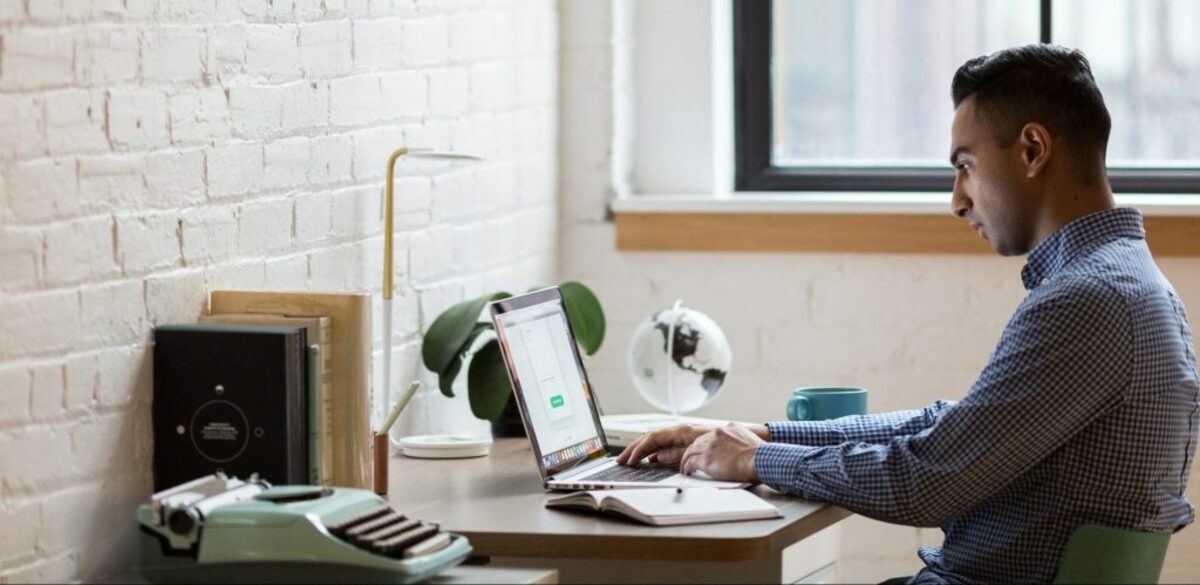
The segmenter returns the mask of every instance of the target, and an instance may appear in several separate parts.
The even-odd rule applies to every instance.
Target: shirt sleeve
[[[755,467],[760,481],[776,489],[817,501],[827,501],[872,518],[915,526],[935,526],[973,507],[1042,460],[1086,426],[1121,403],[1131,375],[1131,332],[1128,311],[1123,299],[1102,282],[1078,278],[1044,294],[1028,296],[1006,328],[998,346],[965,399],[943,411],[934,424],[914,435],[897,435],[880,444],[857,440],[819,446],[764,443],[755,452]]]
[[[864,415],[853,415],[831,420],[815,421],[780,421],[767,423],[770,442],[816,446],[833,445],[848,442],[883,443],[896,436],[912,435],[932,426],[944,412],[955,403],[949,401],[939,400],[923,409]]]

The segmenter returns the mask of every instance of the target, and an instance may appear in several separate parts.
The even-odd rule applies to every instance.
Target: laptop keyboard
[[[673,466],[658,465],[650,466],[632,466],[616,465],[600,472],[580,479],[580,481],[595,482],[599,481],[620,482],[652,482],[661,480],[674,475],[678,473],[678,468]]]

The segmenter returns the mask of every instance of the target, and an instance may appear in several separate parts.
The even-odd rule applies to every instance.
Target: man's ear
[[[1052,145],[1049,131],[1040,123],[1029,123],[1022,127],[1019,138],[1019,147],[1027,178],[1034,178],[1042,173],[1049,161],[1052,151]]]

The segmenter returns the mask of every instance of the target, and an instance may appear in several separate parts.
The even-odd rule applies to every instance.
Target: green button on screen
[[[550,403],[553,408],[558,408],[564,405],[565,401],[562,395],[555,395],[550,398]]]

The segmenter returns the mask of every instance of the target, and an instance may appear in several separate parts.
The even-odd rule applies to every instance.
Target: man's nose
[[[956,176],[952,192],[951,205],[952,214],[962,219],[971,208],[971,200],[966,194],[962,186],[962,182],[960,176]]]

